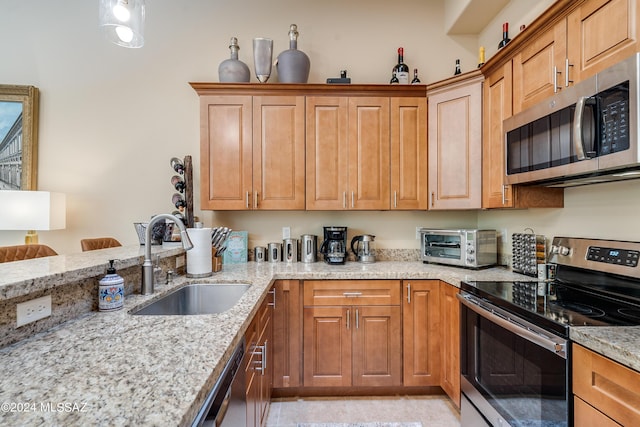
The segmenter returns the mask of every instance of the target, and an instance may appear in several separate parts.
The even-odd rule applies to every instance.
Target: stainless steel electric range
[[[519,281],[509,282],[481,281],[461,283],[461,353],[462,425],[525,426],[572,426],[570,327],[580,326],[611,326],[640,325],[640,242],[633,242],[555,237],[551,246],[550,261],[555,264],[556,276],[553,281]]]

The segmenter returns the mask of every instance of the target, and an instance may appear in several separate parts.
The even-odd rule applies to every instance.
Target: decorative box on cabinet
[[[400,285],[399,281],[385,280],[350,281],[304,281],[304,332],[303,336],[304,380],[304,387],[391,386],[402,385],[402,364],[400,348],[402,343],[401,328]]]
[[[446,209],[480,209],[482,204],[482,85],[484,79],[479,70],[458,76],[427,87],[428,108],[429,160],[429,173],[428,184],[430,199],[429,210]]]

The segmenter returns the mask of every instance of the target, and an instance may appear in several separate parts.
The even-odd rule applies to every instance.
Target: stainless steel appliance
[[[551,98],[504,121],[506,152],[506,180],[508,184],[533,183],[561,187],[640,177],[640,153],[638,149],[638,120],[640,53],[573,86],[563,89]]]
[[[281,244],[276,242],[272,242],[267,245],[268,261],[273,263],[282,261],[281,260],[282,246]]]
[[[329,264],[344,264],[347,257],[347,227],[339,226],[328,226],[323,227],[324,233],[324,240],[319,251],[323,254],[325,262]]]
[[[375,263],[375,252],[373,243],[375,240],[375,235],[364,234],[366,235],[359,235],[352,238],[351,243],[351,249],[356,257],[356,261],[364,263]]]
[[[537,281],[495,282],[491,281],[462,282],[459,297],[461,304],[461,353],[462,425],[468,425],[475,419],[496,426],[573,426],[572,411],[570,328],[580,326],[640,325],[640,271],[637,264],[640,254],[640,242],[629,242],[555,237],[551,247],[551,261],[556,267],[556,278],[553,282]]]
[[[210,392],[192,424],[192,427],[239,427],[246,426],[247,414],[245,371],[243,362],[246,344],[243,338],[234,351],[230,359],[225,366],[218,380]]]
[[[301,262],[306,263],[313,263],[317,261],[317,235],[305,234],[300,236],[300,249],[301,257],[300,255]]]
[[[497,234],[495,230],[459,229],[448,230],[440,229],[421,228],[421,258],[424,263],[436,263],[471,268],[480,268],[495,265],[497,261]]]
[[[294,263],[298,261],[298,240],[293,238],[288,238],[283,240],[282,251],[282,255],[283,261],[290,263]]]

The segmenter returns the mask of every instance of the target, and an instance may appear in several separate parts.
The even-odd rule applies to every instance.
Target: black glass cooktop
[[[558,282],[539,282],[515,281],[511,282],[493,281],[461,282],[462,290],[482,298],[499,307],[546,329],[568,336],[568,327],[573,326],[601,326],[640,325],[640,300],[637,305],[629,299],[622,299],[597,289],[566,284]]]

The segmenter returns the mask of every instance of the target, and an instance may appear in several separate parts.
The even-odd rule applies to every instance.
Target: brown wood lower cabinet
[[[271,362],[273,354],[272,347],[273,324],[272,320],[273,304],[273,289],[260,307],[245,334],[247,355],[244,359],[248,361],[244,367],[246,378],[247,427],[258,427],[266,425],[268,411],[273,385],[273,366]]]
[[[575,415],[574,426],[613,426],[619,424],[625,426],[640,426],[640,373],[585,348],[579,345],[573,344],[573,390],[576,404],[574,410]],[[593,424],[598,418],[601,422]]]
[[[301,282],[297,280],[279,280],[274,283],[275,293],[273,312],[273,384],[274,388],[300,387],[302,383],[302,315]]]
[[[401,313],[399,293],[400,281],[306,281],[304,286],[303,376],[304,387],[387,386],[402,385],[401,334]],[[380,305],[371,305],[376,301],[380,301]],[[321,305],[306,305],[314,302]],[[350,305],[344,305],[344,301],[349,301]]]
[[[440,282],[440,294],[441,344],[439,352],[442,359],[441,370],[441,378],[440,385],[445,392],[452,400],[459,409],[460,407],[460,304],[456,296],[459,292],[458,288],[444,282]]]

